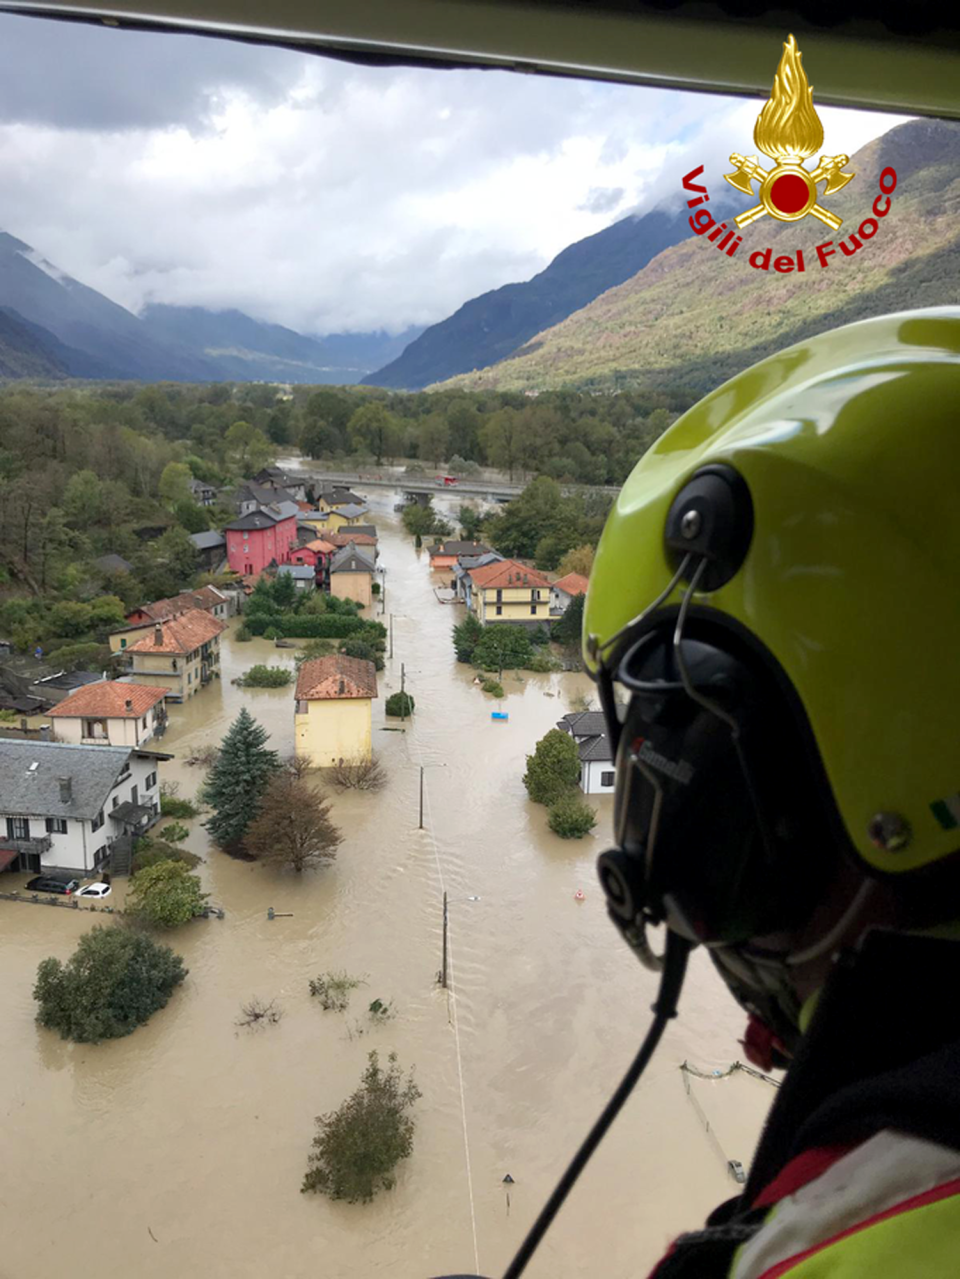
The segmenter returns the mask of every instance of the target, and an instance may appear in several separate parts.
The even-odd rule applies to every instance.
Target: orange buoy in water
[[[582,890],[578,889],[575,894],[575,899],[581,901],[585,899]]]

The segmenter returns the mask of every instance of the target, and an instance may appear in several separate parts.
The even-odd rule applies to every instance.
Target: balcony
[[[25,839],[7,838],[0,836],[0,848],[13,849],[19,854],[24,855],[40,855],[50,852],[53,843],[48,835]]]

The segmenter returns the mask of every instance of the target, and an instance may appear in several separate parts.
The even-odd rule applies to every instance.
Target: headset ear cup
[[[809,906],[811,883],[804,870],[817,862],[814,826],[803,814],[803,773],[785,742],[791,719],[769,677],[752,662],[712,641],[693,637],[681,640],[686,679],[680,677],[671,630],[666,625],[643,636],[623,657],[617,677],[632,693],[623,726],[615,802],[617,840],[628,861],[607,863],[611,881],[611,908],[617,914],[640,901],[647,915],[670,922],[683,934],[705,942],[728,945],[786,928]]]
[[[626,923],[632,923],[643,909],[643,867],[639,858],[620,849],[607,851],[599,856],[597,864],[598,875],[606,897],[608,909]]]

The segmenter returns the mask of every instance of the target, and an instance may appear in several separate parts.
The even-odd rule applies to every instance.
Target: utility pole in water
[[[448,922],[448,899],[447,892],[444,890],[443,897],[442,949],[441,984],[443,988],[447,988]],[[422,779],[422,768],[421,770],[421,781]]]

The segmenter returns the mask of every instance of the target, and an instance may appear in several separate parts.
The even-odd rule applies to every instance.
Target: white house
[[[615,773],[610,745],[606,736],[606,728],[603,713],[598,711],[569,713],[556,726],[571,735],[577,744],[581,767],[579,783],[585,794],[605,794],[614,792]]]
[[[168,689],[146,686],[123,681],[101,681],[80,688],[57,704],[49,713],[57,737],[64,741],[80,744],[103,744],[132,747],[142,746],[153,737],[162,735],[168,721],[164,701]]]
[[[110,867],[119,871],[128,869],[132,840],[150,828],[159,817],[158,762],[172,758],[169,754],[120,746],[0,740],[0,868],[31,872],[63,870],[85,878]]]
[[[570,573],[551,584],[550,592],[550,612],[552,617],[557,617],[563,614],[576,596],[586,594],[589,585],[588,579],[577,573]]]

